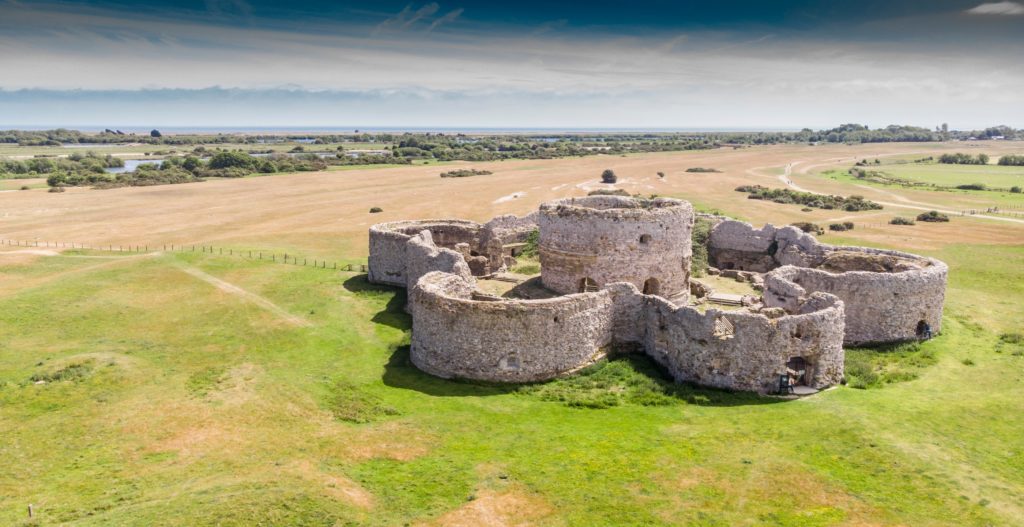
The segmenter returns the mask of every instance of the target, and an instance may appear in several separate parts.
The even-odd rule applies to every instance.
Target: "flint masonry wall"
[[[691,235],[694,214],[688,202],[664,198],[645,200],[615,196],[594,196],[555,201],[541,205],[538,221],[540,236],[538,245],[544,286],[559,293],[568,294],[581,291],[584,280],[590,280],[598,287],[617,282],[627,282],[649,292],[682,300],[688,296],[691,253]]]
[[[778,389],[780,375],[786,374],[786,363],[797,356],[803,358],[807,363],[806,385],[818,389],[837,384],[843,379],[843,303],[831,295],[813,293],[810,297],[803,299],[795,313],[774,318],[758,313],[709,309],[703,314],[689,306],[678,307],[658,297],[646,297],[644,348],[649,355],[669,370],[676,380],[727,389],[773,393]]]
[[[765,283],[778,278],[789,280],[801,288],[796,293],[800,296],[812,291],[826,292],[843,299],[846,309],[844,344],[851,346],[914,340],[917,336],[920,321],[926,322],[934,333],[940,332],[947,273],[945,264],[938,262],[923,269],[889,273],[850,271],[836,274],[818,269],[787,266],[777,269],[766,276]],[[781,304],[776,298],[766,291],[765,298],[766,305]]]
[[[792,227],[776,228],[768,224],[759,230],[739,221],[726,221],[713,228],[709,243],[709,253],[712,264],[720,268],[769,272],[765,279],[766,286],[774,282],[772,277],[792,282],[798,287],[787,294],[764,295],[766,306],[792,306],[793,298],[817,291],[833,294],[844,302],[846,316],[845,327],[845,345],[861,345],[903,341],[916,339],[919,323],[925,321],[936,334],[941,328],[941,318],[948,272],[948,267],[938,260],[901,252],[859,247],[840,247],[820,243],[812,236]],[[775,281],[777,291],[784,289]]]
[[[445,378],[462,378],[500,382],[525,382],[546,380],[580,368],[602,357],[612,343],[638,346],[669,370],[675,379],[714,387],[767,393],[774,392],[790,358],[801,357],[808,363],[807,384],[819,389],[840,382],[843,374],[843,303],[831,295],[816,293],[795,299],[793,314],[775,313],[774,319],[760,313],[709,311],[703,314],[691,307],[679,307],[657,296],[641,294],[631,283],[616,283],[599,292],[570,295],[549,300],[477,300],[473,284],[462,277],[440,272],[424,274],[412,292],[413,335],[411,359],[421,370]]]
[[[529,382],[549,379],[584,366],[602,357],[612,340],[612,300],[608,291],[572,295],[546,300],[474,300],[474,286],[463,278],[442,272],[432,272],[423,276],[412,290],[411,309],[413,320],[411,360],[420,370],[444,378],[459,378],[503,382]]]
[[[406,273],[406,248],[410,239],[424,230],[430,231],[433,243],[440,247],[455,250],[463,249],[465,259],[475,275],[484,275],[499,271],[503,265],[500,241],[488,239],[482,235],[483,226],[477,223],[463,220],[412,220],[377,224],[372,226],[369,233],[368,281],[375,283],[411,287],[415,282],[409,282]]]

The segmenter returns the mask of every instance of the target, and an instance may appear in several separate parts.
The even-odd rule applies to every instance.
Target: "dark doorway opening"
[[[648,295],[655,295],[659,294],[660,290],[660,284],[658,280],[654,278],[650,278],[644,282],[643,289],[643,294]]]
[[[932,338],[932,331],[930,325],[924,320],[920,320],[916,326],[915,333],[918,339],[925,340]]]
[[[793,357],[787,362],[786,366],[787,374],[789,378],[791,386],[807,386],[807,361],[802,357]]]

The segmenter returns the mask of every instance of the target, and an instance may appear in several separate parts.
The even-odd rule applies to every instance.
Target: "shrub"
[[[440,177],[446,178],[469,177],[479,175],[491,175],[493,172],[487,170],[467,169],[459,169],[446,172],[440,174]]]
[[[1024,155],[1004,155],[998,160],[998,165],[1007,166],[1024,166]]]
[[[952,154],[943,154],[938,158],[938,162],[942,164],[956,164],[979,165],[984,165],[988,163],[989,157],[985,154],[980,154],[976,157],[962,153],[956,153]]]
[[[1010,192],[1013,193],[1022,193],[1022,188],[1019,186],[1014,186],[1010,188]]]
[[[790,225],[798,228],[804,232],[819,235],[824,234],[825,230],[816,224],[809,222],[797,222]]]
[[[704,275],[709,264],[708,259],[708,243],[714,222],[705,218],[697,217],[695,219],[693,228],[691,233],[692,245],[692,251],[691,266],[692,272],[695,277],[700,277]]]
[[[692,167],[687,169],[684,171],[691,173],[720,173],[721,171],[714,168],[698,167]]]
[[[61,186],[54,186],[49,189],[48,192],[54,193],[58,193],[65,192],[65,187]]]
[[[663,178],[665,177],[665,173],[660,171],[656,173],[659,178]]]
[[[529,234],[520,254],[528,258],[536,257],[538,253],[539,233],[539,229],[534,229]]]
[[[840,223],[834,223],[829,225],[829,230],[834,231],[844,231],[848,230],[846,226],[844,224]]]
[[[614,171],[610,169],[605,169],[601,175],[601,179],[603,183],[613,184],[617,182],[617,176]]]
[[[373,207],[369,209],[369,213],[379,213],[383,212],[383,209],[379,207]]]
[[[24,185],[20,187],[20,190],[30,190],[30,187],[28,185]]]
[[[986,190],[986,185],[982,183],[975,183],[971,184],[956,185],[956,189],[967,190],[977,190],[982,191]]]
[[[923,213],[917,216],[917,221],[932,222],[949,222],[950,220],[948,216],[933,210],[925,213]]]
[[[894,225],[915,225],[915,221],[908,218],[900,217],[895,217],[889,221],[889,224]]]
[[[809,207],[829,210],[836,209],[848,211],[879,210],[883,207],[858,195],[853,195],[849,197],[824,195],[795,191],[788,189],[772,189],[759,185],[743,185],[734,189],[739,192],[749,193],[748,199],[765,200],[783,204],[800,204]]]
[[[847,221],[842,223],[842,224],[846,229],[847,230],[853,230],[854,228],[854,223],[849,221]]]

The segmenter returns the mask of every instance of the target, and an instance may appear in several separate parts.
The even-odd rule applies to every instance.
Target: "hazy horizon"
[[[1024,67],[1024,3],[1013,1],[867,1],[856,5],[806,0],[777,5],[743,0],[726,5],[648,0],[628,5],[601,0],[582,7],[569,3],[524,1],[508,7],[479,2],[378,2],[372,6],[315,0],[286,8],[264,0],[33,2],[0,0],[0,68],[9,73],[0,82],[0,121],[11,126],[116,127],[337,128],[728,130],[824,129],[853,121],[877,128],[892,124],[971,130],[1000,124],[1024,128]]]

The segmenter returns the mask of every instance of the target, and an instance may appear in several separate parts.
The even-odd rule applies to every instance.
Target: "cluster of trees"
[[[0,160],[0,179],[40,177],[56,173],[79,174],[105,174],[105,168],[124,167],[124,160],[109,155],[101,156],[90,152],[85,154],[75,153],[66,158],[38,157],[26,160]]]
[[[998,164],[1002,166],[1024,166],[1024,155],[1004,155],[999,159]]]
[[[111,166],[124,166],[123,160],[109,156],[101,158],[92,154],[86,154],[80,164],[93,167],[89,170],[79,170],[59,169],[46,172],[51,174],[47,181],[51,187],[92,186],[99,188],[185,183],[213,177],[228,178],[245,177],[254,174],[266,174],[282,172],[298,172],[323,170],[332,165],[391,163],[408,163],[409,161],[386,156],[366,156],[359,158],[351,158],[342,154],[332,157],[323,158],[315,154],[254,156],[242,151],[219,150],[206,158],[195,155],[167,157],[161,165],[151,164],[140,165],[133,173],[109,174],[95,166],[95,159],[108,160]],[[46,159],[58,163],[75,159],[74,155],[65,160]],[[204,149],[201,153],[209,153]]]
[[[853,230],[855,226],[853,222],[846,221],[848,222],[837,223],[833,223],[829,225],[829,230],[839,232]]]
[[[938,162],[942,164],[984,165],[988,164],[990,159],[988,155],[980,152],[976,157],[965,153],[954,153],[952,154],[944,154],[939,157]]]
[[[735,191],[749,193],[748,199],[765,200],[783,204],[799,204],[807,207],[831,210],[859,211],[870,210],[878,210],[884,208],[879,204],[858,195],[847,197],[831,195],[822,195],[795,191],[788,189],[773,189],[758,185],[745,185],[736,188]]]

